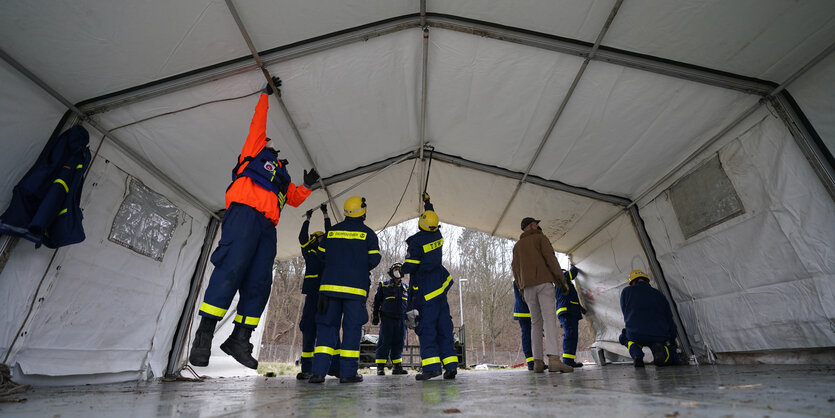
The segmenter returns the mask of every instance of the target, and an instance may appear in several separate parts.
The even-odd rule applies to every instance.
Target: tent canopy
[[[271,74],[283,78],[282,97],[304,146],[272,99],[267,135],[276,138],[296,180],[313,163],[326,179],[418,148],[425,141],[441,153],[469,161],[630,200],[640,195],[775,86],[782,83],[829,47],[835,33],[835,10],[829,1],[767,2],[612,1],[526,1],[522,4],[501,2],[428,1],[425,123],[422,127],[423,49],[419,1],[384,1],[246,2],[233,6]],[[195,0],[107,6],[98,2],[6,2],[2,7],[3,50],[55,91],[87,113],[118,141],[171,179],[211,210],[221,210],[232,160],[240,149],[257,96],[234,98],[260,90],[265,83],[225,2]],[[478,188],[470,200],[459,198],[462,187],[508,180],[482,180],[472,170],[454,169],[448,173],[440,168],[430,176],[429,190],[437,200],[442,220],[511,238],[518,237],[518,220],[528,214],[549,218],[560,231],[578,230],[556,239],[559,250],[569,250],[612,215],[612,205],[565,194],[522,190],[513,197],[517,179],[504,186]],[[387,188],[358,188],[372,206],[371,225],[381,227],[395,209],[387,195],[398,195],[405,186],[408,170]],[[23,125],[19,128],[24,137],[4,159],[30,161],[38,147],[54,124]],[[418,214],[417,193],[409,193],[394,221],[405,220]],[[285,210],[283,226],[295,231],[301,210]],[[560,202],[559,218],[537,201],[543,195]],[[299,253],[293,241],[283,240],[278,253],[285,258]],[[600,47],[586,67],[583,62],[600,36]],[[609,30],[603,27],[617,5]],[[412,179],[415,192],[423,173]],[[20,77],[6,66],[7,77]],[[180,112],[136,123],[175,110]],[[42,98],[20,97],[27,102]]]

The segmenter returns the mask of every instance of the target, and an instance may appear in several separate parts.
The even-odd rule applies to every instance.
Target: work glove
[[[380,319],[379,315],[375,313],[372,317],[372,325],[377,325],[380,323]]]
[[[317,305],[317,312],[320,314],[324,314],[327,312],[328,302],[329,302],[327,296],[324,295],[320,293],[318,298]]]
[[[315,168],[311,168],[309,172],[305,169],[303,177],[304,182],[304,186],[309,189],[318,181],[320,177],[318,173]]]
[[[272,79],[273,82],[277,88],[281,86],[283,84],[282,83],[281,79],[277,76],[273,76]],[[264,87],[263,93],[269,95],[273,94],[273,92],[272,88],[268,82],[265,88]]]
[[[320,206],[320,210],[321,210],[323,214],[328,214],[327,203],[322,203]]]
[[[407,328],[412,329],[416,329],[418,321],[418,311],[415,309],[409,310],[411,311],[406,312],[406,317],[405,324]]]
[[[428,203],[430,200],[430,195],[428,193],[424,192],[422,196],[422,198],[423,202]]]
[[[314,209],[309,209],[309,210],[305,212],[305,217],[306,215],[307,220],[310,220],[312,215],[314,211]]]

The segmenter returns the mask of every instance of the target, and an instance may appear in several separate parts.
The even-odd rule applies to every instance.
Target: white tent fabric
[[[835,154],[835,121],[832,117],[835,112],[835,54],[831,54],[791,85],[791,91],[805,115],[810,121],[826,146],[831,152]]]
[[[826,177],[835,145],[835,45],[835,4],[828,0],[752,0],[746,1],[618,0],[427,0],[428,41],[424,44],[419,0],[232,2],[269,72],[282,78],[281,97],[288,114],[271,97],[267,134],[277,142],[296,182],[314,164],[325,178],[329,195],[335,195],[427,142],[438,152],[427,183],[441,220],[516,240],[521,217],[536,216],[558,251],[569,251],[586,275],[578,283],[594,300],[591,314],[600,344],[610,344],[622,326],[617,300],[623,274],[634,268],[650,269],[659,261],[696,354],[832,347],[826,327],[833,320],[832,189]],[[184,306],[210,216],[224,207],[224,192],[265,81],[226,2],[218,0],[153,1],[115,5],[89,0],[70,2],[37,0],[0,3],[0,84],[0,164],[6,173],[0,185],[0,211],[9,204],[12,189],[36,158],[66,109],[48,90],[87,113],[95,160],[85,184],[83,204],[88,240],[55,253],[19,242],[0,273],[0,300],[4,300],[0,352],[25,376],[94,376],[111,380],[155,377],[164,373],[177,327]],[[745,214],[684,240],[663,191],[705,159],[717,152],[744,204]],[[129,176],[137,178],[181,208],[183,219],[161,264],[106,240]],[[369,225],[376,229],[417,216],[428,162],[407,159],[334,201],[336,210],[351,195],[364,195],[369,201]],[[298,256],[297,236],[302,214],[328,198],[319,188],[300,208],[285,207],[277,230],[279,258]],[[803,113],[799,120],[789,120],[784,105],[762,98],[782,83]],[[789,314],[775,323],[768,306],[781,295],[791,295],[803,307],[788,306]],[[650,242],[624,210],[633,200],[639,209]],[[808,144],[817,134],[827,150],[810,157]],[[748,311],[737,313],[739,299],[750,302]],[[731,325],[721,313],[745,317]],[[102,135],[92,124],[110,132],[97,152]],[[711,277],[690,285],[707,270]]]
[[[7,303],[2,304],[3,330],[0,354],[4,355],[20,328],[12,354],[16,366],[23,375],[50,376],[99,375],[99,381],[145,378],[163,375],[168,361],[170,346],[206,230],[207,217],[171,192],[127,158],[105,144],[96,160],[92,162],[83,196],[86,239],[83,244],[64,247],[53,253],[24,242],[16,246],[8,263],[0,274],[0,292]],[[180,219],[164,258],[159,262],[108,240],[113,219],[124,197],[130,176],[137,177],[151,188],[166,194],[181,211]],[[102,138],[93,136],[90,142],[97,143]]]
[[[757,123],[718,150],[720,161],[739,194],[746,213],[685,240],[677,226],[676,216],[666,195],[662,194],[641,208],[643,217],[659,220],[646,226],[686,327],[691,331],[694,342],[715,353],[799,348],[812,346],[829,347],[835,345],[830,321],[835,311],[835,251],[835,204],[819,183],[807,181],[813,174],[780,120],[765,112],[752,116]]]

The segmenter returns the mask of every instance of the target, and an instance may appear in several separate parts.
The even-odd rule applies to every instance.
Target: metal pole
[[[375,173],[363,179],[352,185],[346,189],[330,197],[328,201],[323,202],[316,206],[317,207],[324,203],[333,202],[333,200],[343,195],[349,191],[370,180],[377,176],[389,168],[405,160],[410,158],[414,158],[416,152],[412,152],[403,156],[395,161],[390,163],[386,166]],[[305,217],[306,215],[302,213],[302,217]]]
[[[464,322],[463,305],[463,283],[469,280],[465,278],[466,279],[459,279],[458,285],[459,295],[460,318],[460,325],[458,326],[463,326]]]
[[[225,0],[227,7],[235,21],[241,34],[245,41],[257,65],[261,70],[269,85],[274,92],[273,96],[277,101],[297,140],[312,168],[319,172],[319,171],[304,141],[298,128],[281,97],[281,92],[273,81],[271,76],[261,59],[232,1],[233,0]],[[334,200],[320,175],[319,182],[322,188],[329,197],[329,201]],[[333,210],[333,214],[337,222],[340,221],[338,211]]]
[[[153,174],[162,182],[193,204],[204,211],[208,215],[217,219],[217,216],[212,209],[160,170],[149,161],[138,154],[128,147],[120,140],[106,129],[83,112],[59,93],[44,82],[0,48],[0,57],[22,74],[68,108],[82,120],[100,132],[103,135],[102,142],[109,137],[112,143],[116,145],[119,149],[131,158],[140,166]]]
[[[494,235],[502,222],[519,191],[532,169],[540,154],[573,94],[589,63],[592,60],[600,45],[604,36],[611,25],[621,5],[623,0],[618,0],[613,7],[591,50],[578,71],[569,89],[563,99],[543,137],[523,176],[517,185],[511,197],[507,203],[490,235]]]

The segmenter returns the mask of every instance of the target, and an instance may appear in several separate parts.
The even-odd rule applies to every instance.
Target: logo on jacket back
[[[267,161],[264,165],[264,169],[270,172],[272,172],[274,173],[276,169],[276,167],[273,162],[269,161]]]

